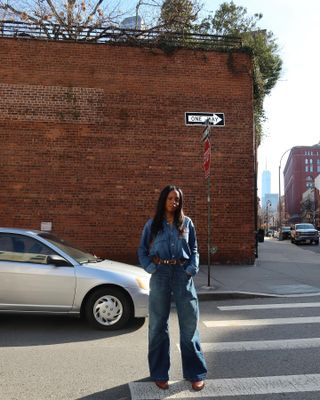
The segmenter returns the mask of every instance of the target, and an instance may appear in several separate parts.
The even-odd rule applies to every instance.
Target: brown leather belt
[[[185,260],[177,259],[162,259],[158,257],[153,257],[153,262],[156,264],[161,265],[159,264],[166,265],[177,265],[181,266],[185,264]]]

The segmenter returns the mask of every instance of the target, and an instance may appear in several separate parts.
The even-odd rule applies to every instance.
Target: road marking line
[[[223,320],[203,321],[204,325],[209,328],[216,327],[226,327],[249,326],[275,325],[299,324],[314,323],[320,323],[320,317],[313,316],[315,317],[307,317],[285,318],[263,319],[236,320]]]
[[[219,352],[242,351],[269,350],[274,350],[279,349],[283,350],[296,349],[300,349],[313,348],[320,347],[320,338],[307,338],[303,339],[290,339],[276,340],[254,341],[223,342],[213,343],[202,343],[202,350],[205,352]]]
[[[218,306],[217,308],[222,311],[244,310],[266,309],[290,308],[295,308],[320,307],[320,302],[316,302],[310,303],[311,302],[307,303],[295,303],[275,304],[271,304],[249,305],[227,306]]]
[[[212,398],[227,396],[259,395],[281,393],[296,393],[303,392],[320,391],[320,374],[310,374],[308,375],[295,375],[260,377],[222,379],[206,380],[206,386],[202,391],[197,393],[192,390],[190,382],[182,381],[171,381],[168,390],[164,391],[157,388],[153,382],[130,382],[129,385],[132,400],[147,400],[170,399],[205,398],[205,397]]]

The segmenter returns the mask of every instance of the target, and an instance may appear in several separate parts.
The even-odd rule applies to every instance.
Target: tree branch
[[[23,20],[26,18],[33,22],[38,24],[40,22],[35,18],[33,17],[29,14],[25,12],[19,10],[15,8],[8,4],[3,4],[5,5],[0,5],[0,9],[1,8],[4,10],[9,11],[16,15],[17,15]]]
[[[56,10],[56,9],[51,0],[46,0],[46,1],[55,17],[56,17],[57,20],[61,25],[66,26],[65,21],[64,22],[62,18],[61,18]]]
[[[88,16],[85,22],[84,21],[84,26],[86,26],[90,20],[92,16],[93,17],[97,11],[99,6],[103,3],[104,0],[98,0],[95,6],[92,10],[91,12]]]

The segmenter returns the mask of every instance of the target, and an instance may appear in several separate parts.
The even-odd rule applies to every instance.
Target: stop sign
[[[209,139],[207,137],[204,142],[204,152],[203,165],[205,174],[205,178],[208,178],[210,175],[211,157],[211,144]]]

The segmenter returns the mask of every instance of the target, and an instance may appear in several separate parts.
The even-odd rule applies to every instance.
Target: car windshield
[[[296,229],[315,229],[313,225],[311,224],[306,223],[304,224],[298,224],[296,225]]]
[[[81,264],[89,262],[97,262],[102,261],[101,259],[92,254],[78,248],[77,248],[63,240],[52,234],[48,233],[41,233],[38,235],[51,243],[73,258],[79,263]]]

